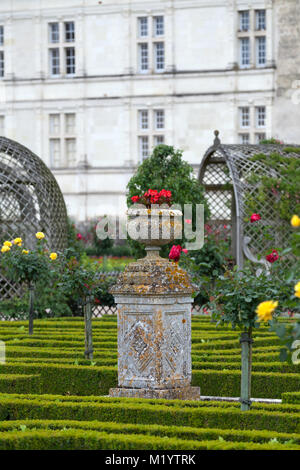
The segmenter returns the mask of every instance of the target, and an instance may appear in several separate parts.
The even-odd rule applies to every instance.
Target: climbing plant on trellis
[[[242,266],[245,258],[255,262],[266,264],[264,258],[260,259],[261,255],[276,247],[281,248],[289,247],[292,230],[289,222],[292,215],[299,212],[300,206],[300,146],[279,144],[249,145],[225,145],[220,142],[217,130],[214,145],[207,150],[200,167],[199,182],[205,186],[205,196],[208,202],[211,213],[211,218],[209,222],[215,229],[225,224],[227,230],[232,240],[232,253],[238,265]],[[260,225],[248,223],[253,212],[260,214],[262,218]],[[288,255],[284,261],[287,265],[290,261]]]

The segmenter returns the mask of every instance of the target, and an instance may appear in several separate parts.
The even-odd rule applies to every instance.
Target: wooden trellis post
[[[241,395],[240,399],[242,411],[249,411],[251,406],[251,379],[252,357],[252,342],[253,344],[252,336],[252,332],[250,328],[247,332],[242,332],[240,341],[242,350],[242,356],[241,363],[242,361],[241,370]]]

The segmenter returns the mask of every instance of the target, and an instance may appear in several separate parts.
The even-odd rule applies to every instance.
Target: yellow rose
[[[44,238],[45,238],[45,236],[43,232],[37,232],[36,234],[36,238],[40,240]]]
[[[16,238],[13,240],[13,243],[16,245],[18,245],[21,246],[18,244],[22,243],[22,238],[18,238],[20,237]]]
[[[50,257],[51,260],[56,260],[58,255],[56,254],[58,253],[51,253],[49,257]]]
[[[1,248],[1,252],[4,253],[10,251],[10,247],[8,246],[4,246]]]
[[[291,220],[291,225],[296,228],[299,227],[300,227],[300,218],[296,215],[294,215]]]
[[[27,250],[22,250],[23,255],[24,254],[28,254],[30,252]]]
[[[256,310],[256,312],[260,321],[267,321],[272,319],[272,315],[274,311],[278,305],[277,301],[266,301],[259,304]]]
[[[300,298],[300,281],[295,285],[294,290],[295,288],[295,296],[299,298]]]
[[[9,241],[5,241],[3,244],[3,246],[6,246],[11,247],[12,245],[13,244]]]
[[[22,245],[22,243],[18,243],[17,246],[21,247]]]

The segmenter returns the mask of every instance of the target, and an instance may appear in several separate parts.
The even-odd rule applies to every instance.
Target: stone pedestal
[[[191,298],[186,296],[174,296],[116,296],[116,301],[118,305],[118,382],[119,388],[110,390],[111,396],[126,396],[150,398],[174,398],[191,399],[200,396],[199,388],[191,388]]]
[[[118,306],[118,388],[110,389],[110,396],[117,397],[157,398],[194,400],[200,398],[200,387],[191,387],[191,307],[192,301],[191,294],[193,289],[186,272],[178,267],[177,263],[161,258],[152,248],[147,257],[129,265],[118,280],[112,291]]]

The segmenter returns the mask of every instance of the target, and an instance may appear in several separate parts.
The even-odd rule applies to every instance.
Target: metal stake
[[[31,335],[33,334],[33,330],[34,312],[34,287],[33,283],[30,283],[29,286],[29,335]]]
[[[85,358],[88,359],[92,360],[93,358],[93,349],[92,328],[92,313],[91,302],[91,298],[92,297],[88,296],[85,303],[84,310],[85,332]]]

